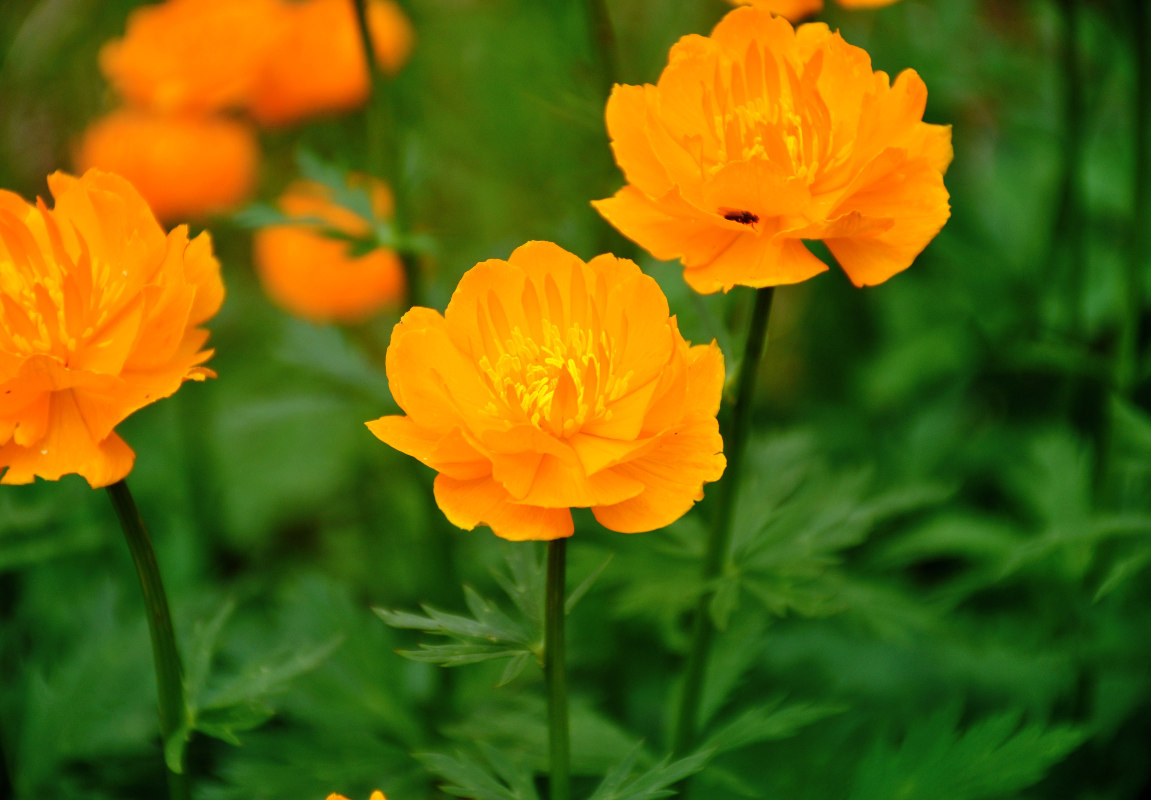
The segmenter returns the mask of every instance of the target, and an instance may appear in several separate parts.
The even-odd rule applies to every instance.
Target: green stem
[[[566,538],[548,542],[545,621],[545,678],[547,687],[550,765],[550,800],[570,800],[570,751],[564,632],[566,595],[565,586],[566,564]]]
[[[678,755],[686,755],[695,742],[708,661],[715,634],[710,608],[715,589],[710,588],[721,574],[729,549],[742,469],[750,431],[751,415],[759,367],[765,348],[774,287],[758,289],[738,380],[736,401],[724,439],[727,464],[725,475],[717,488],[716,511],[707,545],[703,570],[703,589],[695,613],[691,646],[685,671],[684,684],[673,737],[673,752]]]
[[[591,36],[599,59],[598,67],[601,77],[603,96],[606,101],[618,79],[617,50],[614,31],[605,0],[585,0]]]
[[[366,147],[369,174],[386,176],[390,180],[394,201],[393,223],[401,238],[406,240],[410,230],[410,221],[407,214],[409,206],[400,150],[401,139],[397,124],[396,105],[393,88],[387,81],[380,80],[380,68],[372,42],[368,14],[368,0],[355,0],[356,15],[361,42],[369,72],[370,91],[368,103],[365,109]],[[419,259],[410,251],[401,246],[399,253],[405,274],[409,307],[422,302]]]
[[[124,534],[139,577],[144,597],[151,640],[158,690],[160,727],[166,755],[168,742],[186,723],[186,707],[184,697],[182,671],[169,608],[155,556],[147,531],[125,481],[122,480],[107,487],[109,495]],[[182,772],[175,772],[168,768],[169,797],[173,800],[189,800],[190,792],[187,776]]]
[[[1061,57],[1064,68],[1063,82],[1064,100],[1064,174],[1058,218],[1052,244],[1054,252],[1064,251],[1067,255],[1070,280],[1069,293],[1072,323],[1075,330],[1082,330],[1084,313],[1083,305],[1085,277],[1087,273],[1087,258],[1081,187],[1083,169],[1085,105],[1082,83],[1078,41],[1080,37],[1080,0],[1059,0],[1064,22],[1064,34]]]
[[[1151,16],[1145,0],[1131,0],[1133,45],[1135,50],[1137,88],[1134,125],[1135,143],[1133,222],[1132,238],[1126,273],[1125,295],[1127,303],[1123,319],[1118,356],[1116,383],[1121,395],[1129,397],[1138,379],[1139,365],[1138,343],[1140,334],[1139,325],[1143,307],[1143,272],[1147,264],[1151,243],[1148,228],[1151,223],[1151,136],[1151,54],[1148,43],[1151,32]]]
[[[15,786],[7,763],[8,749],[2,745],[6,744],[2,736],[0,738],[0,800],[13,800],[16,796]]]
[[[380,92],[379,66],[371,38],[368,15],[367,0],[355,0],[356,18],[368,73],[369,93],[364,110],[366,171],[372,175],[380,176],[385,166],[385,140],[384,121],[381,116],[383,112],[378,101]]]

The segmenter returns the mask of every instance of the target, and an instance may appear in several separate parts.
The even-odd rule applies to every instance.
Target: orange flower
[[[99,168],[119,173],[133,183],[148,202],[158,218],[168,221],[200,216],[233,208],[244,202],[254,188],[259,153],[255,135],[249,126],[226,118],[186,118],[126,109],[114,112],[92,124],[85,133],[77,149],[75,160],[80,170]]]
[[[0,191],[0,308],[0,468],[3,484],[29,483],[37,476],[51,480],[73,473],[83,475],[94,488],[114,483],[130,472],[135,455],[113,429],[136,409],[175,392],[184,380],[201,380],[214,374],[201,365],[212,353],[203,349],[209,333],[197,327],[217,311],[225,294],[207,233],[189,241],[186,225],[165,234],[141,197],[125,179],[93,170],[79,179],[58,172],[47,179],[56,203],[50,211],[41,200],[32,206],[13,193]]]
[[[370,92],[370,81],[359,28],[352,0],[305,0],[290,6],[289,20],[282,37],[265,66],[255,87],[250,110],[255,120],[266,125],[284,125],[314,115],[351,109],[364,104]],[[371,0],[368,9],[369,28],[376,57],[382,67],[393,73],[399,70],[410,52],[413,36],[410,24],[398,6],[390,0]]]
[[[725,465],[716,419],[724,377],[723,358],[715,344],[692,347],[681,336],[658,284],[630,261],[603,254],[586,263],[550,242],[530,242],[517,249],[508,261],[490,260],[476,265],[461,279],[444,316],[427,308],[412,308],[394,329],[385,364],[392,394],[407,416],[387,416],[367,424],[377,437],[440,472],[434,483],[436,501],[451,523],[468,530],[485,523],[499,536],[513,540],[549,540],[569,536],[573,530],[571,507],[590,507],[600,524],[619,532],[649,531],[672,523],[702,497],[702,484],[719,479]]]
[[[282,0],[170,0],[134,9],[128,20],[124,38],[106,43],[100,53],[100,68],[115,88],[129,103],[159,111],[200,112],[242,107],[246,103],[253,83],[278,40],[286,11]]]
[[[386,800],[386,798],[382,792],[378,790],[372,792],[370,800]],[[349,800],[341,795],[333,793],[328,796],[327,800]]]
[[[285,309],[302,317],[316,321],[359,322],[378,312],[381,308],[398,300],[404,289],[404,271],[399,257],[392,250],[376,249],[358,257],[351,256],[351,243],[327,235],[313,223],[303,222],[297,225],[274,226],[260,230],[254,237],[255,266],[267,293]],[[280,209],[289,217],[318,219],[334,230],[355,238],[367,237],[371,231],[371,223],[352,211],[332,202],[329,191],[320,184],[299,180],[289,188],[279,200]],[[370,177],[359,180],[369,190],[376,219],[381,221],[392,214],[392,199],[385,185]]]
[[[823,9],[823,0],[728,0],[736,5],[743,4],[751,5],[771,12],[776,15],[785,17],[793,22],[818,13]],[[839,4],[847,8],[876,8],[893,4],[898,0],[838,0]]]
[[[757,287],[800,282],[828,268],[803,245],[805,239],[822,239],[856,286],[877,284],[909,266],[949,218],[950,210],[942,176],[952,158],[950,127],[922,123],[927,90],[917,73],[907,69],[891,84],[885,72],[873,72],[868,54],[817,23],[794,29],[786,20],[754,7],[730,11],[709,37],[686,36],[675,45],[657,86],[615,86],[605,114],[614,152],[629,184],[613,197],[593,204],[608,221],[660,259],[681,259],[688,284],[706,294],[738,284]]]

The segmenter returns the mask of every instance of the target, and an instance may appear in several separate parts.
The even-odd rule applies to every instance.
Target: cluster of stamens
[[[492,390],[494,397],[485,410],[493,416],[517,418],[559,436],[568,436],[578,431],[585,422],[596,419],[610,419],[612,414],[609,404],[626,393],[632,372],[616,375],[613,368],[611,342],[605,331],[598,335],[575,324],[564,330],[544,319],[540,341],[525,335],[518,326],[511,330],[511,337],[497,344],[498,352],[482,356],[478,363]]]
[[[108,319],[117,305],[117,298],[124,292],[124,282],[110,274],[113,267],[93,261],[85,250],[77,263],[58,264],[28,242],[22,249],[23,257],[9,257],[0,262],[0,305],[6,322],[0,342],[0,347],[14,354],[25,356],[43,354],[54,356],[66,362]],[[56,234],[53,224],[49,221],[49,235]],[[121,269],[122,277],[128,277],[127,269]]]

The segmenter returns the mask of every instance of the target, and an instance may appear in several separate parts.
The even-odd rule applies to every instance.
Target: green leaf
[[[951,708],[926,719],[910,729],[899,744],[882,739],[860,765],[850,800],[939,800],[985,800],[1010,796],[1038,782],[1050,767],[1062,760],[1084,740],[1085,732],[1068,726],[1046,726],[1036,723],[1020,725],[1020,712],[1008,712],[981,720],[961,732],[957,730],[958,708]]]
[[[1138,574],[1151,563],[1151,548],[1144,548],[1118,560],[1113,564],[1094,595],[1094,602],[1098,602],[1131,578]]]
[[[565,614],[570,614],[578,602],[588,591],[611,562],[616,554],[612,553],[607,556],[607,558],[597,567],[571,592],[566,601],[565,606]]]
[[[711,610],[718,625],[722,625],[738,606],[741,593],[746,590],[775,617],[793,612],[806,616],[827,616],[844,610],[840,590],[843,580],[839,566],[847,551],[863,542],[877,525],[939,504],[954,492],[950,486],[936,482],[913,482],[884,493],[873,492],[871,470],[831,467],[812,436],[798,431],[786,435],[752,441],[750,454],[753,468],[746,470],[735,525],[729,565],[716,588]]]
[[[190,737],[190,731],[186,725],[181,725],[165,740],[163,750],[165,764],[170,771],[176,774],[184,774],[184,756],[187,743]]]
[[[531,652],[521,649],[508,648],[497,644],[487,645],[480,644],[428,645],[421,642],[419,650],[400,650],[399,654],[413,661],[437,664],[441,666],[450,667],[516,657]]]
[[[684,758],[675,761],[665,758],[647,770],[635,776],[631,776],[642,748],[642,743],[631,750],[613,769],[608,772],[590,800],[650,800],[675,795],[670,787],[701,770],[714,753],[711,749],[705,749]]]
[[[510,658],[496,686],[498,688],[506,685],[516,678],[523,670],[529,662],[532,654],[528,652],[522,652]]]
[[[339,167],[323,160],[306,148],[300,148],[296,155],[298,169],[304,178],[323,185],[330,191],[333,201],[356,214],[366,221],[374,218],[370,195],[364,188],[348,186],[347,173]]]
[[[254,202],[232,214],[231,220],[239,227],[254,230],[276,226],[293,225],[301,222],[300,218],[288,216],[273,205],[261,202]],[[322,225],[322,220],[314,219],[315,223]]]
[[[468,716],[462,721],[445,726],[444,731],[450,738],[471,744],[484,742],[507,752],[523,754],[525,761],[538,771],[546,771],[548,766],[546,711],[545,702],[538,692],[513,688],[497,693],[492,693],[488,702],[481,702],[470,707]],[[620,753],[627,751],[635,741],[635,735],[623,729],[616,723],[575,695],[570,707],[572,771],[576,774],[601,774],[618,761]],[[641,756],[641,763],[650,763],[650,759]]]
[[[495,573],[497,580],[519,612],[519,619],[511,616],[467,585],[463,588],[470,617],[448,613],[423,605],[424,615],[378,608],[374,612],[390,627],[417,630],[455,640],[450,644],[429,644],[421,641],[418,650],[401,650],[400,654],[412,660],[448,667],[506,658],[512,659],[497,685],[503,686],[521,672],[531,655],[539,656],[542,649],[543,571],[533,547],[517,547],[504,550],[511,575]]]
[[[719,728],[706,739],[703,749],[713,749],[716,753],[734,750],[759,742],[780,740],[792,736],[804,727],[833,715],[841,713],[848,707],[839,704],[805,703],[784,704],[784,698],[780,697],[746,710]]]
[[[205,701],[199,707],[203,709],[222,709],[233,705],[248,704],[259,701],[271,694],[282,690],[291,680],[321,665],[343,641],[343,636],[336,636],[321,644],[300,649],[283,658],[271,658],[266,662],[248,664],[222,686],[206,692]]]
[[[415,755],[429,771],[448,781],[439,787],[445,793],[474,800],[539,800],[534,784],[531,771],[515,763],[498,750],[480,743],[479,747],[485,763],[480,762],[459,751],[453,756],[435,753],[425,753]]]
[[[235,611],[235,602],[229,598],[207,622],[197,621],[194,625],[192,634],[188,641],[186,652],[190,654],[186,661],[184,680],[185,693],[187,697],[196,698],[200,696],[207,682],[212,660],[217,651],[222,630]]]

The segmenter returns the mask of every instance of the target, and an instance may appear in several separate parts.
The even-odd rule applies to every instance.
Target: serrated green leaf
[[[525,651],[510,658],[500,678],[496,684],[496,688],[504,686],[508,684],[518,676],[528,664],[532,654]]]
[[[273,205],[260,202],[254,202],[234,213],[231,218],[233,223],[242,228],[256,230],[267,227],[298,224],[299,220],[285,214]],[[317,220],[321,225],[322,221]]]
[[[185,693],[188,698],[198,698],[206,685],[210,670],[212,660],[217,651],[220,635],[225,625],[235,611],[235,602],[229,598],[207,622],[198,621],[194,626],[187,651],[190,654],[186,661],[185,678],[184,683]]]
[[[461,752],[453,756],[435,753],[416,754],[416,758],[431,772],[448,782],[438,787],[445,793],[474,800],[538,800],[530,772],[519,767],[492,747],[482,747],[481,752],[488,763],[484,765]]]
[[[636,753],[634,749],[621,760],[618,770],[610,771],[590,800],[651,800],[671,796],[675,793],[670,787],[703,769],[709,759],[714,755],[713,751],[706,749],[676,761],[665,758],[654,766],[634,777],[620,777],[630,773],[635,763]]]
[[[430,645],[421,643],[420,650],[408,650],[398,651],[400,655],[413,661],[438,664],[445,667],[449,667],[514,657],[527,652],[521,649],[514,649],[495,644],[460,644]]]
[[[348,174],[339,167],[325,161],[306,148],[301,148],[297,151],[296,160],[298,169],[303,177],[324,186],[330,191],[332,199],[335,203],[351,211],[364,220],[372,220],[374,216],[371,199],[367,191],[362,188],[348,185]]]
[[[734,750],[759,742],[779,740],[792,736],[806,726],[846,710],[846,706],[836,704],[808,703],[795,703],[784,705],[784,698],[777,698],[744,711],[712,733],[705,742],[703,749],[713,749],[716,753]]]
[[[1021,713],[1009,712],[986,718],[961,731],[957,730],[958,708],[951,708],[927,718],[911,728],[899,744],[881,740],[860,766],[850,800],[934,800],[945,797],[949,800],[989,800],[1013,795],[1039,781],[1050,767],[1062,760],[1084,740],[1085,732],[1066,726],[1044,726],[1040,724],[1020,724]]]
[[[611,552],[604,561],[589,574],[570,594],[565,603],[565,614],[570,614],[572,610],[597,580],[614,558],[615,554]]]
[[[257,728],[274,716],[274,710],[257,702],[249,705],[235,705],[222,708],[208,709],[201,713],[196,722],[196,730],[205,735],[222,740],[235,746],[240,746],[241,742],[237,734]]]
[[[281,659],[270,659],[270,662],[246,665],[241,671],[217,689],[205,693],[205,698],[196,714],[198,718],[206,709],[213,710],[223,709],[236,705],[247,705],[283,688],[288,682],[301,675],[314,669],[326,660],[343,640],[343,636],[336,636],[324,643],[308,648],[301,649]]]

